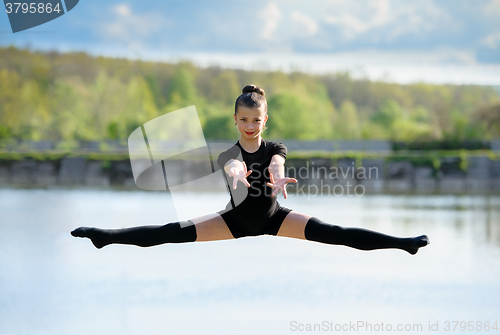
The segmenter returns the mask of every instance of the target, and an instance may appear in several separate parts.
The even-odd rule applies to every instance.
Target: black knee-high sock
[[[101,248],[109,244],[115,243],[122,244],[128,244],[146,247],[167,243],[175,243],[192,242],[196,241],[197,237],[195,225],[190,221],[184,221],[182,222],[175,222],[160,226],[143,226],[121,229],[103,229],[87,227],[80,227],[71,232],[71,236],[89,238],[96,248]]]
[[[368,250],[392,248],[402,249],[412,254],[416,254],[419,248],[429,244],[429,238],[425,235],[414,237],[404,238],[396,237],[365,229],[359,228],[346,228],[326,223],[312,216],[308,221],[305,227],[305,236],[307,240],[315,241],[330,244],[343,245],[362,250]]]

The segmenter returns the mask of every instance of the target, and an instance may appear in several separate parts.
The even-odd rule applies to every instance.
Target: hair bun
[[[243,88],[242,93],[250,93],[254,92],[263,96],[265,96],[265,93],[263,89],[255,85],[248,85]]]

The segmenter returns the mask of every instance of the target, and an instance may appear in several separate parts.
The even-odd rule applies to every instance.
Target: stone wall
[[[304,192],[304,185],[310,191],[324,192],[345,191],[349,188],[370,193],[397,192],[450,193],[500,192],[500,160],[493,160],[486,156],[468,157],[466,171],[461,170],[459,158],[441,158],[439,171],[427,166],[414,166],[410,161],[389,161],[382,158],[363,159],[360,166],[356,166],[355,160],[350,158],[335,159],[321,158],[299,159],[286,159],[286,175],[299,179],[297,185],[290,184],[289,191]],[[79,157],[65,157],[59,160],[47,161],[39,161],[32,159],[0,161],[0,187],[41,187],[58,186],[96,187],[100,188],[119,187],[138,189],[135,184],[129,160],[109,161],[92,160]],[[169,163],[176,166],[184,181],[191,181],[199,177],[203,167],[189,161],[177,161]],[[212,181],[204,180],[197,185],[206,189],[220,189],[220,185],[211,185]]]

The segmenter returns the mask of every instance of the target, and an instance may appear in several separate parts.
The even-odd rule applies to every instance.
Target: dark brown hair
[[[265,98],[265,93],[263,89],[255,85],[246,85],[242,90],[242,94],[236,99],[235,106],[235,114],[237,114],[238,105],[249,108],[258,108],[264,104],[267,113],[267,102]]]

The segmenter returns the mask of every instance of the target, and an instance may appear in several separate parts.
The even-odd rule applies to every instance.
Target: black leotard
[[[277,154],[286,159],[287,149],[282,143],[271,142],[263,139],[261,145],[256,152],[249,153],[242,148],[239,141],[232,147],[219,155],[217,162],[224,176],[231,198],[225,210],[218,212],[223,218],[234,237],[253,236],[265,234],[276,235],[284,219],[291,210],[281,206],[276,199],[277,197],[270,197],[273,189],[265,184],[270,181],[268,168],[271,161],[272,156]],[[236,192],[232,187],[234,179],[224,172],[224,166],[231,159],[243,160],[246,164],[248,169],[253,171],[247,178],[251,187],[247,187],[238,181]]]

